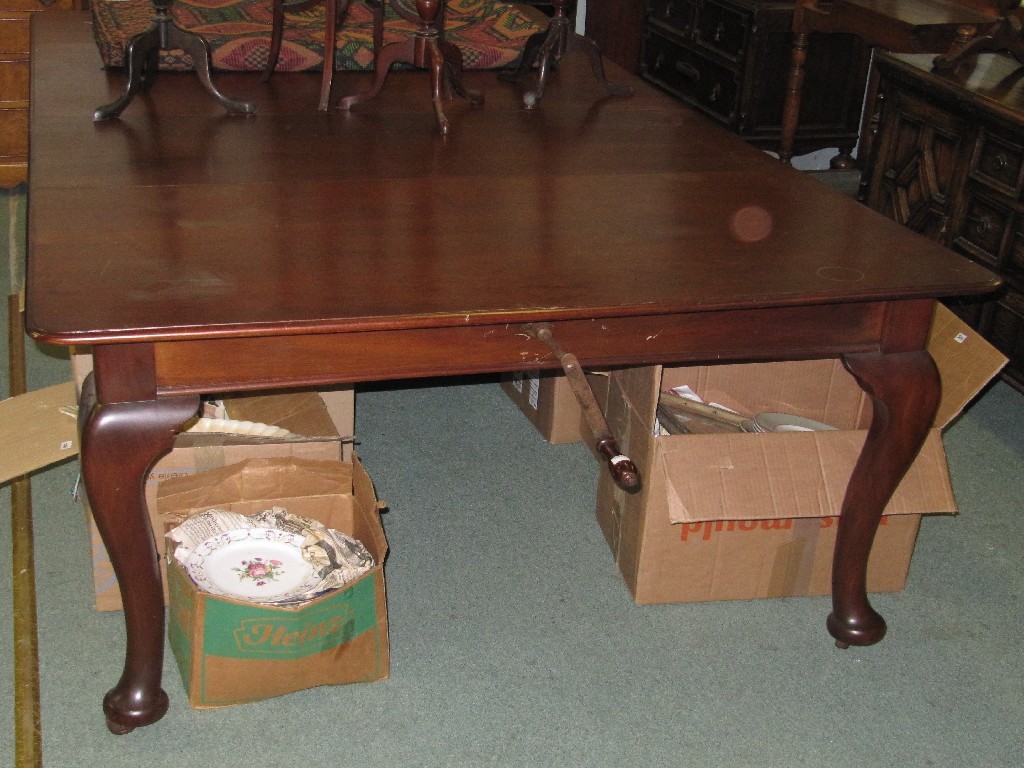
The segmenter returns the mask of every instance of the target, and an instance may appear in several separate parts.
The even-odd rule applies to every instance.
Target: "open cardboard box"
[[[77,456],[79,450],[76,415],[77,397],[74,384],[69,381],[0,401],[0,422],[4,427],[7,439],[0,441],[0,484]]]
[[[354,389],[350,386],[319,392],[300,391],[268,394],[248,394],[226,398],[229,418],[282,426],[296,435],[288,439],[205,433],[179,435],[171,451],[158,460],[147,477],[145,494],[158,550],[163,555],[164,522],[156,514],[156,490],[161,480],[193,474],[252,458],[291,457],[318,460],[352,461],[352,437],[354,430]],[[0,483],[77,456],[79,450],[76,413],[81,384],[92,368],[92,356],[80,350],[72,355],[73,380],[0,401],[0,423],[21,439],[0,443]],[[81,497],[85,509],[92,551],[95,608],[102,611],[121,609],[120,595],[112,567],[83,493]]]
[[[547,371],[534,370],[516,372],[502,376],[501,389],[516,404],[545,440],[553,444],[573,443],[583,441],[590,447],[594,440],[581,408],[566,376],[559,371]],[[586,378],[599,404],[603,410],[608,391],[608,376],[606,371],[587,372]]]
[[[231,705],[277,696],[311,687],[381,680],[389,675],[388,629],[383,565],[388,548],[380,519],[380,508],[371,480],[356,456],[352,462],[287,459],[254,459],[189,476],[172,478],[160,484],[157,501],[158,514],[165,520],[181,520],[213,507],[250,515],[276,505],[350,535],[362,542],[374,558],[374,567],[355,581],[298,608],[269,606],[217,596],[201,591],[169,552],[168,576],[171,597],[168,624],[168,638],[192,706],[201,708]]]
[[[641,491],[633,496],[617,488],[605,472],[600,476],[596,515],[628,587],[639,604],[828,594],[837,519],[851,472],[865,440],[871,413],[871,402],[839,360],[806,361],[736,365],[631,368],[611,373],[607,421],[621,448],[638,465],[644,481]],[[938,305],[928,347],[941,373],[943,392],[934,428],[886,509],[869,562],[869,591],[897,591],[905,585],[921,514],[956,512],[940,432],[1006,363],[1005,358],[946,309]],[[747,414],[782,411],[839,427],[836,431],[809,432],[654,435],[658,392],[687,383],[704,399]]]
[[[318,393],[309,391],[224,397],[228,418],[281,426],[298,436],[291,438],[263,438],[241,435],[204,433],[179,435],[170,451],[156,462],[146,479],[145,495],[158,550],[163,564],[164,534],[168,526],[178,524],[173,520],[167,520],[157,512],[157,490],[161,482],[171,478],[187,476],[240,462],[247,459],[285,457],[319,460],[352,461],[351,438],[354,425],[354,394],[351,388]],[[100,611],[121,609],[120,594],[110,561],[89,509],[86,497],[81,495],[87,514],[92,549],[95,607]],[[167,595],[167,582],[165,578],[165,599]]]
[[[557,371],[519,371],[502,376],[501,388],[549,443],[558,444],[578,442],[586,437],[588,432],[575,396],[565,376]]]

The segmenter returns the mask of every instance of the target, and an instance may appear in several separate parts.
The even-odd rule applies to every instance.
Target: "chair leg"
[[[325,11],[324,51],[320,95],[318,106],[319,110],[328,111],[333,79],[338,27],[344,22],[351,0],[326,0]],[[270,47],[268,55],[268,62],[263,74],[263,80],[268,81],[277,67],[283,38],[285,0],[273,0],[272,11],[272,25]],[[310,2],[293,3],[291,7],[304,10],[315,4],[316,0]]]
[[[352,94],[341,99],[338,104],[338,108],[345,111],[376,96],[381,89],[392,64],[401,61],[408,61],[413,54],[412,46],[414,41],[411,39],[402,43],[397,43],[386,46],[383,45],[384,5],[385,0],[378,0],[369,3],[374,10],[373,27],[374,76],[369,88],[363,91]]]
[[[778,153],[782,164],[790,165],[793,157],[796,130],[799,117],[805,73],[805,67],[810,36],[809,31],[799,27],[795,18],[793,45],[791,52],[790,67],[787,77],[787,85],[783,113],[780,141]]]
[[[374,65],[374,77],[370,87],[365,90],[342,98],[338,104],[339,109],[348,110],[375,97],[381,90],[392,65],[399,62],[411,62],[415,54],[416,41],[412,38],[400,43],[392,43],[378,50]]]
[[[318,107],[319,111],[328,111],[334,71],[339,10],[337,0],[326,0],[325,15],[324,49],[322,70],[321,85]],[[348,4],[347,0],[342,0],[342,13],[347,9]]]
[[[279,59],[281,46],[283,37],[284,15],[284,0],[273,0],[272,7],[272,24],[271,37],[267,64],[262,77],[264,82],[269,81],[275,70]]]

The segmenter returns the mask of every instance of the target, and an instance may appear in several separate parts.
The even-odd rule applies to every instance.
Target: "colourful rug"
[[[213,69],[225,71],[262,71],[267,64],[272,20],[270,0],[177,0],[171,9],[178,26],[201,34],[211,46]],[[531,7],[492,0],[448,0],[445,37],[463,51],[465,68],[480,69],[507,67],[517,60],[528,37],[546,27],[546,17]],[[154,14],[150,0],[92,0],[93,32],[105,67],[123,67],[125,47],[130,38],[148,28]],[[284,36],[277,71],[321,70],[323,63],[323,37],[325,10],[322,5],[303,12],[286,14]],[[368,70],[373,66],[372,13],[366,4],[355,1],[337,35],[335,70]],[[385,43],[403,40],[413,27],[390,9],[385,18]],[[192,68],[191,58],[181,50],[161,52],[161,69],[184,70]]]

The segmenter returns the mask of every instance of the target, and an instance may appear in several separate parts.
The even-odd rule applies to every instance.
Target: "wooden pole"
[[[14,479],[11,484],[11,507],[14,661],[14,712],[15,768],[42,768],[42,752],[37,621],[30,478],[26,475]],[[8,298],[8,359],[9,393],[11,397],[26,393],[25,341],[22,303],[12,255],[11,292]],[[12,216],[10,223],[12,241],[15,224]]]

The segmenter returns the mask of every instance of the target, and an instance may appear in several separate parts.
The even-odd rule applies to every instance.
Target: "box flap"
[[[693,435],[659,439],[658,457],[651,471],[659,473],[665,486],[669,520],[674,524],[721,520],[751,520],[839,516],[849,479],[866,437],[866,430],[844,430],[824,432],[800,432],[753,435],[747,434]],[[939,431],[931,430],[920,453],[886,507],[885,514],[953,513],[956,509]]]
[[[78,454],[77,422],[75,416],[60,412],[60,408],[74,409],[78,403],[73,382],[67,382],[0,401],[0,418],[9,439],[0,442],[0,484],[61,461]]]
[[[293,435],[278,437],[270,437],[251,435],[220,432],[186,432],[179,433],[175,438],[174,446],[180,448],[211,448],[232,446],[277,445],[285,443],[320,443],[341,445],[346,439],[338,436],[318,436],[314,437]],[[268,424],[279,426],[270,422],[263,421],[257,423]]]
[[[939,369],[942,385],[942,393],[935,421],[936,427],[945,428],[1002,369],[1007,364],[1007,358],[942,304],[937,303],[928,345],[928,349]]]
[[[299,436],[310,437],[339,437],[339,433],[329,413],[323,398],[316,391],[298,391],[285,394],[268,394],[237,395],[223,400],[228,419],[257,422],[279,426]]]
[[[358,513],[352,533],[367,547],[374,556],[378,564],[383,562],[388,550],[388,545],[380,519],[380,513],[388,505],[379,501],[371,478],[357,455],[351,465],[354,471],[353,486],[357,503],[356,508]]]
[[[227,419],[282,427],[293,434],[285,437],[263,437],[251,435],[217,432],[183,432],[176,437],[174,446],[188,448],[206,448],[224,446],[317,442],[351,443],[354,439],[352,435],[352,391],[325,394],[336,402],[326,403],[323,393],[311,391],[297,391],[284,393],[232,395],[223,399]],[[341,435],[334,413],[343,420],[349,431]],[[343,407],[343,400],[347,394],[348,408]]]
[[[267,393],[236,393],[223,396],[228,419],[279,426],[292,432],[293,436],[285,438],[209,432],[197,433],[182,432],[175,439],[175,446],[186,448],[309,442],[335,441],[341,445],[341,454],[346,461],[350,459],[354,430],[354,389],[350,386],[341,386],[319,393],[303,390]],[[84,380],[93,371],[93,360],[90,347],[74,347],[72,351],[71,360],[75,383],[79,390]]]
[[[289,458],[285,459],[251,459],[197,474],[167,479],[160,484],[157,493],[160,514],[169,515],[200,509],[213,508],[229,502],[270,499],[295,496],[293,489],[301,487],[304,496],[351,495],[353,488],[352,464],[339,461],[322,461]]]

